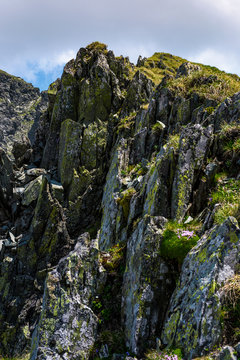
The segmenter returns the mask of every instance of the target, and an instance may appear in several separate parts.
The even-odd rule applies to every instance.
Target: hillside
[[[0,113],[0,126],[15,118],[24,119],[11,134],[13,145],[8,154],[8,138],[1,139],[0,162],[0,354],[4,359],[58,360],[99,359],[127,360],[236,359],[240,356],[240,266],[239,194],[240,164],[240,81],[238,75],[227,74],[213,67],[192,63],[171,54],[157,53],[147,59],[139,57],[136,67],[127,58],[117,57],[103,44],[96,42],[79,50],[75,58],[65,65],[62,76],[49,86],[47,107],[44,96],[25,82],[0,72],[0,97],[5,104]],[[27,130],[31,134],[35,133],[30,142],[20,136],[26,116],[34,104],[29,120],[36,126]]]

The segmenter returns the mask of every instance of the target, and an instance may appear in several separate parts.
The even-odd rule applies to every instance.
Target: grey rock
[[[117,218],[118,218],[119,211],[122,212],[117,203],[117,199],[119,196],[119,192],[121,188],[121,171],[127,168],[129,156],[129,151],[126,140],[122,139],[120,143],[115,148],[111,159],[111,163],[106,179],[102,200],[102,205],[103,213],[100,232],[99,237],[99,246],[100,250],[106,250],[110,248],[116,241],[117,235],[117,229],[119,225]]]
[[[146,187],[144,203],[143,214],[147,214],[155,216],[158,215],[163,216],[169,219],[170,215],[171,205],[169,200],[170,196],[169,190],[172,186],[173,178],[173,174],[175,173],[176,163],[175,150],[168,146],[164,146],[158,154],[156,161],[152,166],[149,171],[145,178]]]
[[[195,182],[207,156],[210,148],[213,134],[211,125],[207,128],[203,128],[199,125],[194,125],[183,129],[180,139],[179,157],[177,166],[177,170],[174,179],[172,191],[171,216],[174,220],[180,221],[183,219],[188,209],[189,203],[193,188]]]
[[[230,346],[225,346],[220,352],[219,356],[219,360],[237,360],[237,358],[235,354],[234,353],[234,348]]]
[[[234,346],[235,350],[237,351],[237,355],[240,356],[240,341],[238,344]]]
[[[43,176],[39,176],[39,177],[29,183],[26,187],[22,195],[22,205],[26,206],[30,205],[33,201],[37,200],[39,194],[43,179]]]
[[[56,182],[58,181],[51,180],[50,182],[53,195],[60,203],[63,203],[64,199],[64,189],[61,183]]]
[[[103,345],[102,345],[99,352],[99,356],[101,359],[104,358],[108,358],[109,356],[109,351],[108,346],[109,345],[105,344]]]
[[[145,57],[141,58],[143,57],[140,55],[139,55],[136,66],[139,67],[144,66],[144,64],[147,59]]]
[[[30,168],[32,169],[27,169],[26,171],[26,175],[30,177],[39,177],[41,175],[46,175],[47,173],[47,171],[45,169],[41,168]]]
[[[41,115],[47,108],[47,99],[44,94],[45,93],[40,94],[39,89],[33,87],[32,84],[27,83],[23,80],[14,76],[7,74],[6,72],[0,71],[0,135],[0,143],[2,148],[12,157],[12,148],[14,141],[19,141],[24,136],[28,136],[32,144],[35,138],[34,134]]]
[[[31,360],[43,358],[50,356],[55,359],[61,358],[64,353],[64,359],[76,359],[83,358],[88,359],[92,347],[96,339],[97,331],[98,318],[91,309],[90,298],[97,293],[99,286],[104,286],[105,277],[98,264],[98,253],[97,249],[91,247],[88,234],[83,234],[79,239],[74,250],[67,256],[61,260],[55,270],[49,273],[46,282],[44,293],[43,306],[39,323],[33,335],[32,346]]]
[[[112,358],[112,360],[125,360],[125,355],[121,354],[113,353]]]
[[[163,344],[177,348],[181,348],[184,353],[184,358],[189,359],[206,354],[206,349],[211,350],[221,342],[222,327],[220,318],[221,306],[221,288],[228,279],[234,276],[237,265],[240,259],[239,255],[240,241],[240,233],[237,222],[234,218],[229,217],[223,224],[215,228],[208,234],[204,235],[186,257],[182,266],[180,281],[171,299],[170,305],[164,326],[162,336],[162,340]]]
[[[79,152],[81,145],[81,137],[82,127],[78,123],[71,120],[72,119],[67,119],[61,124],[60,141],[59,146],[58,169],[59,177],[64,187],[67,188],[71,184],[73,173],[73,164],[77,168],[79,164]]]
[[[148,343],[148,338],[154,338],[158,325],[163,320],[164,314],[167,308],[169,299],[174,287],[173,270],[159,255],[163,229],[167,219],[160,217],[155,217],[145,216],[138,224],[128,242],[127,249],[126,270],[124,274],[122,296],[122,313],[126,339],[126,345],[133,353],[138,354],[148,346],[154,345]]]
[[[181,76],[187,76],[194,72],[199,71],[201,70],[200,66],[196,65],[193,64],[189,62],[184,62],[186,63],[181,64],[177,71],[176,79],[177,78]]]
[[[228,98],[221,103],[211,117],[211,122],[214,123],[214,132],[218,132],[221,128],[221,127],[225,122],[229,123],[234,122],[239,122],[240,112],[240,106],[239,102],[240,96],[240,92],[239,92],[235,94],[230,98]]]

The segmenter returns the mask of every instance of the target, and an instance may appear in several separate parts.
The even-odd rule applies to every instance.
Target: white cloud
[[[202,0],[202,1],[207,7],[208,11],[212,8],[218,11],[226,16],[239,16],[240,8],[240,4],[239,0]]]
[[[68,50],[63,52],[53,54],[51,57],[52,58],[40,58],[40,59],[36,61],[36,68],[47,73],[52,71],[52,70],[58,66],[62,66],[64,65],[70,60],[76,56],[76,51],[72,50]]]

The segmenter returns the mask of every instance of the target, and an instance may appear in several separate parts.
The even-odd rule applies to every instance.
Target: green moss
[[[81,167],[80,167],[78,171],[74,168],[73,171],[73,175],[69,193],[69,201],[73,202],[79,197],[77,196],[81,196],[90,184],[92,179],[92,176],[91,176],[89,171],[83,166]]]
[[[96,122],[89,124],[87,128],[84,131],[81,149],[81,161],[84,166],[89,170],[91,170],[95,168],[99,165],[101,161],[101,157],[104,153],[106,145],[107,137],[107,126],[105,122],[103,122],[99,119],[97,119]]]
[[[167,148],[171,148],[172,147],[175,151],[178,150],[179,146],[180,139],[180,135],[178,134],[173,134],[169,135],[169,136],[167,140],[166,146]]]
[[[158,121],[152,126],[152,132],[156,134],[159,134],[164,130],[165,126],[162,122]]]
[[[123,214],[126,221],[128,218],[130,205],[130,201],[133,196],[136,192],[137,191],[133,188],[130,188],[121,193],[121,196],[117,201],[121,206],[123,210]]]
[[[213,113],[215,109],[214,107],[210,106],[211,107],[207,107],[204,109],[207,113],[209,115]]]
[[[59,148],[59,159],[58,170],[61,178],[61,182],[65,188],[69,186],[72,180],[73,172],[73,168],[72,163],[76,163],[79,153],[79,147],[81,135],[81,126],[75,122],[70,119],[66,119],[61,125],[60,141]]]
[[[103,43],[101,43],[97,41],[95,42],[93,42],[87,46],[86,47],[87,50],[92,51],[98,51],[102,52],[107,53],[107,45]]]
[[[178,221],[180,221],[185,215],[186,200],[186,196],[188,188],[187,185],[189,182],[190,177],[189,170],[188,170],[184,172],[186,173],[180,175],[179,177],[177,191],[177,200],[176,204],[177,206],[175,218]]]
[[[177,261],[180,266],[187,254],[196,244],[199,239],[195,232],[196,226],[191,227],[191,225],[180,224],[176,222],[169,222],[166,228],[163,233],[162,243],[161,241],[160,255],[168,259],[173,259]],[[186,236],[185,234],[186,231]]]
[[[199,263],[204,263],[206,260],[207,254],[207,250],[208,249],[204,248],[198,253],[197,259],[198,258]]]
[[[84,120],[85,125],[95,122],[99,119],[101,121],[107,121],[111,110],[112,94],[112,90],[110,85],[107,80],[103,82],[103,74],[98,74],[96,69],[94,76],[91,80],[87,79],[81,79],[79,86],[79,91],[80,95],[78,103],[78,119],[81,124]]]
[[[120,131],[128,129],[129,130],[135,125],[136,113],[137,112],[133,112],[129,115],[121,119],[118,125],[117,133],[121,132]]]

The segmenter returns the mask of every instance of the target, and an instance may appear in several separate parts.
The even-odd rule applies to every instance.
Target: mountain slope
[[[127,58],[117,57],[104,44],[94,43],[79,50],[75,59],[66,64],[61,79],[50,85],[48,92],[48,108],[41,117],[29,157],[17,155],[14,164],[1,150],[0,195],[1,222],[0,259],[0,354],[7,356],[18,356],[28,352],[31,359],[95,359],[106,357],[110,359],[125,358],[127,353],[148,359],[163,359],[158,351],[178,350],[178,358],[190,359],[206,355],[226,345],[237,347],[239,339],[237,314],[239,303],[238,288],[240,234],[238,223],[240,216],[238,191],[240,167],[239,162],[240,108],[239,77],[199,64],[194,64],[169,54],[156,53],[149,59],[139,59],[136,67]]]

